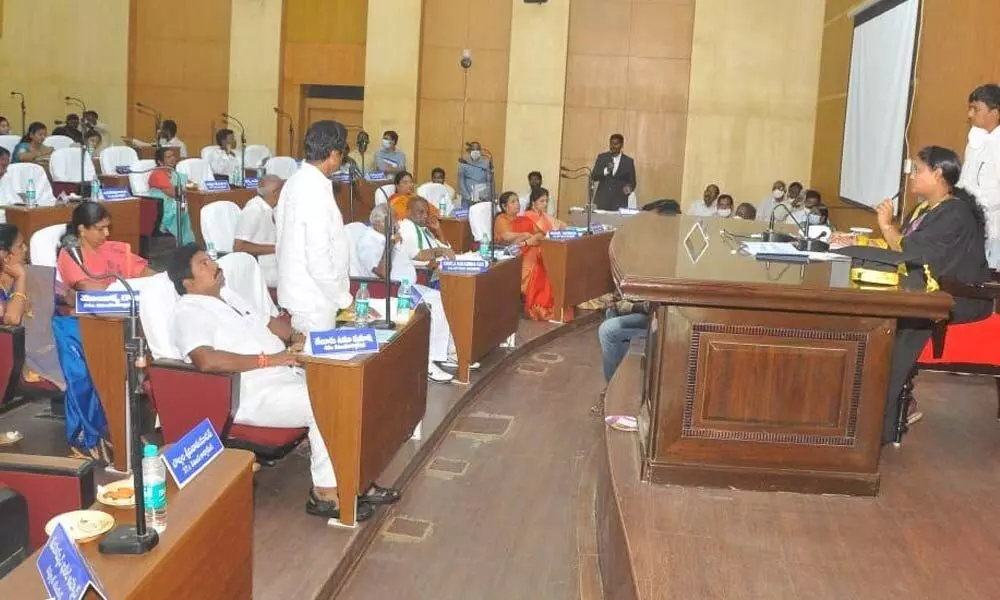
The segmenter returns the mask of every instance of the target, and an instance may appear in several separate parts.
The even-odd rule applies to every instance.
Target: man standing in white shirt
[[[284,182],[281,178],[275,175],[265,175],[258,184],[258,194],[248,202],[242,209],[237,223],[234,244],[234,252],[246,252],[256,257],[268,287],[276,287],[278,270],[275,249],[277,233],[274,214],[274,208],[277,204],[280,191]]]
[[[340,169],[347,147],[347,130],[340,122],[325,120],[312,124],[304,136],[305,158],[300,168],[284,183],[276,210],[276,252],[278,267],[278,303],[291,314],[293,327],[304,332],[334,329],[338,311],[352,306],[349,280],[350,244],[340,211],[335,200],[330,177]]]
[[[1000,269],[1000,85],[986,84],[975,89],[969,96],[968,120],[971,126],[968,137],[961,176],[958,185],[975,195],[986,216],[987,226],[987,238],[986,251],[990,269]]]

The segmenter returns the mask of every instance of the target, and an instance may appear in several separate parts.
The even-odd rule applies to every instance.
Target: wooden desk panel
[[[442,217],[440,221],[444,241],[448,243],[455,252],[460,254],[472,250],[473,242],[471,229],[468,219],[461,220],[449,217]]]
[[[317,424],[320,429],[336,473],[342,524],[349,525],[355,524],[357,496],[365,491],[385,469],[400,447],[409,440],[415,428],[426,412],[427,392],[427,365],[429,352],[430,316],[426,307],[418,307],[410,320],[380,352],[345,361],[303,356],[309,394]]]
[[[23,206],[7,206],[3,208],[7,222],[16,225],[24,237],[26,242],[30,242],[31,234],[48,226],[68,223],[77,204],[57,204],[55,206],[28,208]],[[140,234],[140,200],[136,198],[123,200],[102,202],[111,215],[111,239],[128,243],[134,253],[138,253]]]
[[[442,302],[455,343],[459,361],[457,380],[461,383],[470,383],[469,365],[482,358],[516,331],[519,323],[521,306],[520,299],[520,281],[522,257],[496,262],[487,272],[475,275],[441,273],[440,277]]]
[[[200,223],[201,210],[208,204],[219,201],[227,201],[235,203],[242,209],[248,201],[254,197],[257,193],[256,189],[233,188],[228,191],[213,192],[198,190],[188,190],[186,194],[192,229],[197,243],[204,244]]]
[[[614,282],[611,275],[609,249],[613,233],[609,232],[585,236],[572,240],[556,240],[546,239],[541,242],[543,262],[552,288],[555,308],[555,320],[565,322],[574,306],[614,291]]]
[[[224,600],[247,600],[253,597],[253,503],[252,452],[227,449],[183,490],[178,490],[168,475],[168,526],[153,551],[141,556],[112,556],[99,554],[97,542],[81,544],[81,550],[104,585],[109,598],[124,600],[173,600],[181,598],[210,598]],[[45,598],[44,588],[35,564],[37,552],[0,581],[0,599]],[[93,508],[113,515],[118,524],[134,523],[135,509],[117,509],[95,504]]]
[[[127,378],[126,357],[124,346],[127,328],[127,318],[115,316],[77,315],[84,355],[92,381],[100,399],[108,424],[110,441],[114,448],[113,465],[117,471],[123,472],[127,471],[128,455],[127,443],[128,435],[127,401],[126,392]]]
[[[99,176],[102,188],[107,188],[109,187],[130,189],[130,180],[129,175],[115,174],[102,174]]]
[[[355,181],[353,185],[353,215],[351,204],[351,188],[347,183],[332,182],[335,198],[342,215],[344,223],[357,222],[367,222],[371,212],[375,205],[375,191],[382,183],[376,185],[366,180],[362,181]]]

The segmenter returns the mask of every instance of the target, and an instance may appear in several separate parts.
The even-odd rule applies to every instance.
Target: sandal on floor
[[[628,432],[636,432],[638,429],[638,425],[636,417],[623,415],[610,415],[605,418],[606,425],[616,430]]]
[[[335,501],[320,499],[316,494],[311,488],[305,508],[307,513],[311,515],[340,520],[341,516],[341,512]],[[358,500],[356,507],[355,522],[362,522],[371,518],[375,513],[375,509],[369,502],[362,500]]]
[[[399,501],[401,497],[400,491],[390,488],[381,487],[376,484],[372,484],[367,493],[359,497],[361,500],[374,505],[386,505],[393,504]]]

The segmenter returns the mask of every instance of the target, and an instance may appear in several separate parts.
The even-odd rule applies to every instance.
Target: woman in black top
[[[974,196],[962,188],[956,187],[961,171],[960,159],[952,150],[930,145],[920,151],[910,176],[910,189],[923,200],[903,221],[900,228],[892,223],[893,209],[892,202],[887,200],[877,207],[879,228],[890,249],[902,252],[904,261],[929,265],[933,278],[947,277],[969,284],[988,281],[989,273],[985,252],[985,217]],[[893,442],[896,434],[898,409],[901,391],[916,361],[932,334],[932,323],[926,320],[899,319],[893,354],[883,430],[883,443]],[[992,311],[992,303],[987,300],[957,297],[948,322],[960,323],[985,319]]]

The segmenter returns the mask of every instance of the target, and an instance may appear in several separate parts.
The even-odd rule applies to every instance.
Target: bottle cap
[[[360,285],[360,289],[367,289],[367,282],[361,282]]]
[[[143,457],[156,457],[158,453],[157,448],[154,444],[146,444],[143,449]]]

